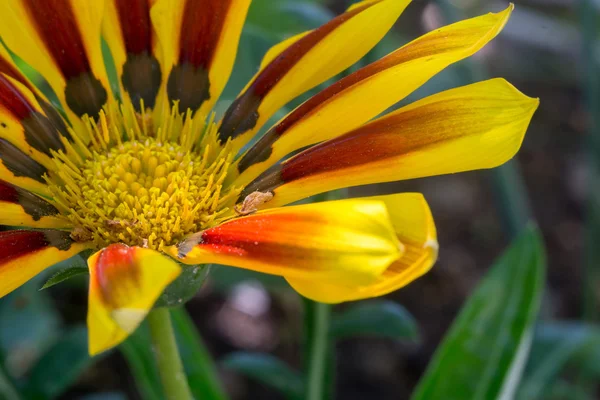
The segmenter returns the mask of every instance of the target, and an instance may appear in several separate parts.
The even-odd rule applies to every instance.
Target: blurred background
[[[441,249],[439,260],[432,271],[407,287],[386,297],[403,306],[414,319],[416,333],[405,340],[364,335],[340,340],[336,346],[336,399],[408,399],[446,331],[475,286],[528,218],[535,221],[541,229],[547,252],[548,269],[541,319],[568,321],[565,337],[572,338],[591,326],[579,322],[595,320],[600,281],[599,244],[593,198],[598,180],[593,180],[600,149],[593,137],[600,137],[599,66],[600,56],[597,25],[600,20],[600,0],[515,0],[515,10],[503,33],[471,59],[448,68],[408,98],[402,104],[439,91],[491,77],[504,77],[527,95],[542,99],[519,154],[507,167],[493,171],[483,171],[350,189],[350,197],[413,190],[424,193],[435,217]],[[0,348],[4,356],[4,370],[13,380],[35,380],[38,392],[29,394],[31,398],[88,399],[138,399],[135,380],[130,371],[131,363],[141,362],[132,345],[91,360],[85,357],[86,341],[84,325],[87,305],[87,281],[82,276],[40,292],[39,288],[52,271],[0,301]],[[303,302],[281,279],[214,265],[202,290],[186,306],[217,364],[220,377],[231,399],[284,399],[280,392],[219,362],[235,351],[267,352],[280,358],[291,369],[302,369]],[[234,72],[219,108],[222,112],[257,69],[262,57],[270,46],[299,32],[315,28],[346,9],[350,0],[254,0],[243,34]],[[457,20],[506,9],[508,2],[488,0],[414,0],[385,39],[354,68],[367,64],[426,32]],[[597,385],[581,384],[581,374],[598,378],[600,363],[599,336],[581,352],[578,346],[556,365],[554,379],[535,393],[539,399],[571,399],[600,398]],[[310,93],[282,110],[277,119],[307,97]],[[347,305],[339,305],[334,311],[342,312]],[[530,399],[523,391],[518,397]]]

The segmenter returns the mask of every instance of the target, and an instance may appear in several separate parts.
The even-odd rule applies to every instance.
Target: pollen
[[[224,182],[232,165],[233,155],[230,145],[218,143],[215,124],[211,121],[191,114],[179,114],[175,106],[164,119],[136,114],[132,107],[114,106],[104,108],[97,122],[90,119],[84,120],[89,143],[77,143],[66,151],[54,154],[54,172],[47,178],[55,205],[73,224],[72,239],[79,241],[93,241],[99,248],[112,243],[121,243],[159,249],[177,243],[192,234],[216,225],[232,215],[235,202],[241,191],[238,187],[224,187]]]

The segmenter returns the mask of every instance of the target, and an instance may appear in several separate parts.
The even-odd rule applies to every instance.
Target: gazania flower
[[[230,75],[250,0],[93,0],[5,0],[0,3],[0,35],[8,48],[41,73],[57,95],[60,110],[19,72],[5,48],[0,51],[0,225],[23,228],[0,232],[0,296],[7,294],[43,270],[84,251],[94,254],[87,259],[90,273],[88,328],[92,355],[118,344],[139,325],[166,287],[189,265],[217,263],[283,276],[301,294],[317,301],[333,303],[382,295],[402,287],[430,269],[437,256],[436,232],[428,206],[420,194],[402,194],[282,207],[315,194],[346,187],[494,167],[510,159],[518,149],[538,101],[525,96],[503,80],[495,79],[443,92],[377,117],[447,66],[475,53],[500,32],[513,8],[446,26],[419,38],[324,89],[275,123],[255,142],[247,146],[280,107],[349,67],[367,53],[390,29],[410,0],[364,0],[321,27],[289,38],[268,51],[254,77],[220,118],[211,112]],[[110,88],[101,49],[101,36],[109,46],[118,78],[118,91]]]

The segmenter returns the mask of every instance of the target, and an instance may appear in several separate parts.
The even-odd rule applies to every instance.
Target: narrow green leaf
[[[28,381],[23,391],[25,394],[24,398],[47,399],[54,398],[60,395],[71,385],[77,380],[80,375],[93,361],[88,354],[87,330],[83,325],[66,332],[41,358],[35,365],[30,372]]]
[[[330,328],[330,335],[336,339],[353,336],[372,336],[398,338],[417,339],[418,335],[418,328],[415,320],[405,308],[395,302],[383,300],[375,300],[373,301],[355,303],[343,312],[334,316]]]
[[[5,372],[1,364],[0,366],[0,399],[7,400],[19,400],[20,398],[19,394],[15,388],[13,384]]]
[[[182,359],[190,388],[195,398],[206,400],[224,400],[227,398],[221,386],[214,362],[210,354],[207,350],[191,319],[183,308],[171,309],[171,315]]]
[[[589,324],[574,322],[548,322],[539,325],[536,329],[531,352],[523,380],[519,389],[517,398],[525,400],[545,398],[546,389],[555,382],[560,373],[564,371],[570,363],[580,369],[591,366],[596,368],[584,372],[598,375],[600,362],[600,327]],[[596,381],[599,376],[595,376]]]
[[[76,276],[87,274],[89,273],[88,268],[84,266],[72,266],[74,267],[69,267],[61,270],[52,275],[40,289],[43,290],[53,286]]]
[[[136,383],[138,391],[144,400],[162,400],[162,388],[160,384],[160,379],[152,351],[152,347],[146,321],[141,326],[120,345],[119,349],[125,358]]]
[[[280,360],[268,354],[244,352],[238,352],[227,355],[220,363],[225,367],[234,370],[248,377],[275,389],[284,394],[289,400],[302,400],[304,391],[303,380],[300,374],[292,369]]]
[[[527,228],[498,261],[468,300],[435,355],[412,397],[413,400],[494,399],[511,399],[519,382],[531,343],[534,322],[539,310],[545,274],[545,258],[540,236],[535,228]]]

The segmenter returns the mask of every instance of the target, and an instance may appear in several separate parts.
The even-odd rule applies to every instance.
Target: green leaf
[[[290,290],[290,286],[287,283],[284,278],[276,275],[265,274],[254,271],[238,268],[232,268],[227,266],[213,265],[211,271],[210,276],[211,282],[216,289],[223,292],[227,292],[240,283],[251,281],[257,281],[267,289],[271,291]]]
[[[192,266],[180,264],[182,271],[175,281],[172,282],[164,291],[159,298],[154,307],[178,307],[184,304],[197,294],[204,283],[210,271],[211,265],[204,265]]]
[[[600,327],[578,322],[549,322],[541,324],[536,328],[531,353],[524,376],[517,395],[517,399],[536,399],[546,398],[547,388],[553,384],[561,372],[565,371],[570,364],[579,369],[583,369],[587,366],[593,367],[584,372],[597,375],[593,378],[597,380],[600,373],[599,367],[600,363]]]
[[[20,397],[13,383],[9,378],[5,372],[2,365],[0,363],[0,399],[7,400],[19,400]]]
[[[144,400],[162,400],[162,390],[159,373],[156,367],[155,360],[152,351],[152,345],[146,321],[141,326],[120,345],[119,349],[125,358],[133,376],[139,393]]]
[[[414,318],[409,314],[407,310],[400,305],[391,301],[381,300],[373,300],[375,301],[362,302],[353,304],[343,312],[333,317],[330,327],[330,335],[336,339],[354,336],[373,336],[397,338],[417,339],[418,335],[418,329]]]
[[[59,341],[54,344],[40,359],[30,372],[28,381],[23,391],[25,394],[24,398],[47,399],[55,398],[60,395],[71,385],[77,380],[80,374],[93,362],[88,353],[87,330],[83,325],[70,330],[63,334]]]
[[[76,276],[83,275],[87,275],[89,272],[88,268],[84,266],[72,266],[74,267],[69,267],[61,270],[52,275],[40,289],[43,290],[53,286]]]
[[[304,389],[303,380],[299,373],[293,370],[287,365],[280,360],[268,354],[245,352],[237,352],[227,355],[220,363],[225,367],[234,370],[248,377],[275,389],[286,395],[289,400],[301,400],[303,397]]]
[[[214,362],[210,354],[207,350],[193,323],[184,308],[171,309],[171,315],[182,360],[190,388],[195,398],[207,400],[224,400],[227,398],[221,386]]]
[[[512,399],[518,383],[530,348],[534,322],[540,307],[545,273],[545,258],[540,236],[536,228],[527,228],[497,262],[467,301],[435,355],[412,397],[413,400],[494,399]]]

